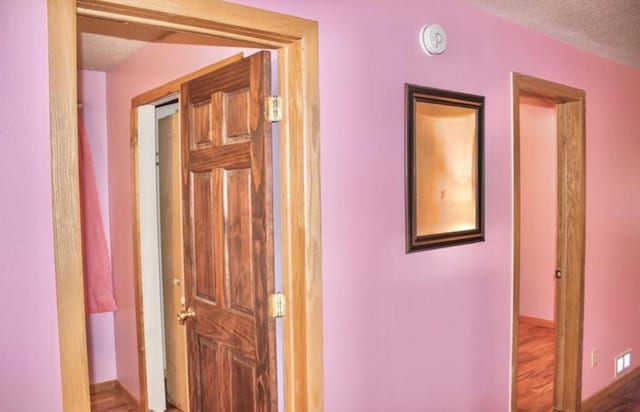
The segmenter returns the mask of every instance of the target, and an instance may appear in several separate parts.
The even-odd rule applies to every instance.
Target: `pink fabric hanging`
[[[78,116],[80,185],[83,251],[86,307],[89,313],[95,313],[113,311],[117,308],[114,297],[110,258],[101,213],[92,156],[88,140],[81,116]]]

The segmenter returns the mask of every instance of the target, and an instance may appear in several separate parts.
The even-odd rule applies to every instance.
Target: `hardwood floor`
[[[548,412],[552,410],[553,404],[553,387],[555,334],[552,328],[520,322],[519,326],[518,353],[518,412]],[[624,376],[583,403],[583,412],[640,412],[640,367]]]
[[[103,384],[95,385],[91,392],[91,412],[141,412],[138,405],[132,402],[129,396],[122,391],[116,383],[114,381]],[[165,412],[181,412],[179,409],[170,407]]]
[[[139,412],[138,406],[132,403],[132,402],[128,395],[123,392],[115,382],[108,382],[106,385],[102,384],[94,391],[92,387],[91,396],[91,412]]]
[[[624,375],[610,385],[583,402],[583,412],[640,412],[640,367]]]
[[[547,412],[552,410],[553,404],[554,347],[555,334],[552,328],[534,325],[527,323],[519,322],[518,349],[518,384],[517,388],[518,396],[518,412]]]

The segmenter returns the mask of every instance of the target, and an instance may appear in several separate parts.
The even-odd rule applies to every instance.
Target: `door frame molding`
[[[520,96],[534,96],[555,102],[557,116],[558,202],[557,269],[562,270],[562,278],[556,281],[555,315],[556,347],[554,366],[554,407],[564,411],[579,412],[581,405],[584,299],[585,224],[586,184],[586,162],[585,91],[518,73],[513,73],[512,79],[513,85],[513,157],[514,161],[513,222],[513,286],[511,392],[511,411],[517,411],[518,319],[520,304],[520,222],[521,212],[520,159]]]
[[[77,98],[76,15],[89,16],[243,41],[278,50],[279,88],[285,101],[284,118],[280,125],[280,135],[282,270],[283,291],[288,299],[289,311],[283,322],[284,370],[284,403],[286,412],[323,411],[322,300],[320,204],[320,161],[318,57],[318,22],[217,0],[76,0],[48,0],[49,93],[53,224],[59,342],[63,409],[68,412],[90,411],[90,399],[87,356],[79,201],[77,133]]]

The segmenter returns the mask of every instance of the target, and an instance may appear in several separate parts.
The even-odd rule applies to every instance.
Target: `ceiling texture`
[[[148,44],[147,42],[138,40],[133,40],[92,33],[79,33],[78,62],[81,69],[99,71],[108,71],[109,68],[125,60],[127,57]]]
[[[640,0],[463,0],[469,3],[511,21],[547,35],[561,42],[590,52],[640,70]]]

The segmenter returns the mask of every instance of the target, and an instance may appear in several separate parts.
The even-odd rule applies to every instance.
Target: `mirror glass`
[[[417,157],[415,178],[416,198],[416,229],[418,237],[451,232],[472,230],[476,227],[477,205],[477,131],[476,110],[472,108],[423,102],[416,102],[415,131],[415,152]]]

